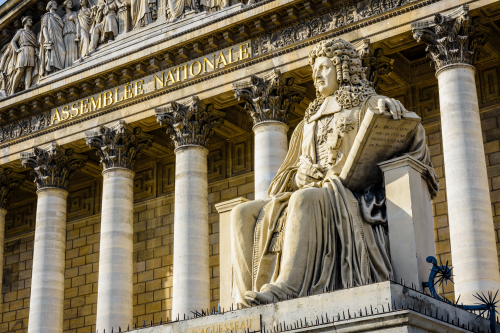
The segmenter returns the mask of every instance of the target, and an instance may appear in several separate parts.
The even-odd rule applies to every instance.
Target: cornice
[[[380,14],[375,17],[364,19],[336,29],[316,37],[312,37],[296,44],[285,47],[250,59],[246,62],[211,73],[199,78],[189,80],[150,94],[123,104],[83,117],[48,128],[40,130],[35,133],[27,135],[19,139],[10,141],[0,146],[0,150],[34,138],[45,135],[63,128],[65,128],[118,110],[127,107],[185,88],[229,73],[273,58],[279,56],[316,44],[323,40],[340,36],[354,30],[380,22],[401,14],[413,11],[440,1],[442,0],[425,0],[418,2],[409,4],[405,6]],[[378,35],[407,25],[411,22],[405,22],[405,23],[388,28],[363,37],[363,39]],[[235,82],[244,79],[249,79],[251,76],[266,73],[270,69],[266,69],[237,79],[232,82]],[[199,90],[195,93],[182,97],[187,98],[218,88],[218,86],[202,90]],[[308,57],[302,57],[280,65],[279,67],[285,66],[297,62],[302,61]],[[420,20],[434,16],[434,13],[417,18]],[[463,4],[461,4],[447,9],[450,10],[457,8]],[[481,0],[470,0],[467,4],[473,3]],[[352,43],[362,38],[351,41]],[[276,0],[267,0],[270,2]]]

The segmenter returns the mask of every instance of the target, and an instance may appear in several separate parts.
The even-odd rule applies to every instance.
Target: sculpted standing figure
[[[198,4],[197,0],[166,0],[167,4],[166,6],[168,21],[173,22],[178,19],[183,17],[184,13],[187,11],[192,11],[199,12]]]
[[[118,20],[117,13],[119,8],[126,5],[119,0],[107,0],[107,1],[104,7],[103,14],[105,15],[104,24],[104,28],[105,40],[109,42],[109,41],[113,41],[116,36],[118,36],[119,29],[118,24]]]
[[[132,20],[133,28],[136,29],[147,25],[153,22],[152,11],[151,13],[150,7],[149,0],[132,0],[131,6],[132,16]]]
[[[24,79],[25,89],[31,88],[32,80],[37,74],[37,64],[36,53],[37,43],[35,34],[30,30],[33,24],[31,16],[26,17],[22,18],[23,29],[19,29],[11,41],[11,45],[13,52],[12,60],[14,64],[14,75],[12,79],[12,83],[10,84],[9,95],[14,93],[24,74]]]
[[[322,292],[326,288],[331,290],[385,280],[393,275],[388,246],[387,220],[381,208],[385,199],[383,192],[373,191],[371,184],[366,184],[368,190],[363,193],[356,193],[345,187],[338,176],[354,143],[361,124],[367,111],[384,113],[387,106],[396,122],[407,113],[400,101],[377,95],[366,78],[360,57],[352,45],[340,38],[321,42],[309,55],[317,97],[309,106],[304,119],[294,130],[286,158],[269,188],[268,199],[251,201],[237,206],[233,209],[231,218],[232,266],[233,277],[232,292],[233,301],[247,305],[251,302],[266,302]],[[428,171],[430,195],[436,195],[437,183],[428,148],[425,142],[425,132],[422,126],[418,125],[407,152],[424,164]]]
[[[65,45],[66,52],[65,63],[65,68],[72,66],[75,61],[79,58],[79,50],[78,43],[80,39],[80,24],[76,12],[72,12],[73,4],[72,0],[65,0],[64,5],[67,13],[63,17],[64,26],[63,29],[63,37]]]
[[[51,73],[64,68],[66,56],[66,51],[63,36],[63,30],[64,24],[61,18],[56,14],[57,4],[55,0],[48,1],[47,8],[48,13],[47,13],[42,16],[41,24],[40,43],[40,76],[44,76]]]
[[[79,53],[80,59],[85,58],[88,54],[90,46],[91,35],[90,34],[92,23],[92,12],[89,4],[89,0],[80,0],[80,9],[78,12],[78,20],[80,29],[79,36],[80,34],[79,43]]]

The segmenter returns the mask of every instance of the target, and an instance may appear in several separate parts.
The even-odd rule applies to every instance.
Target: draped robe
[[[65,69],[64,68],[66,56],[66,51],[63,36],[63,28],[64,24],[61,18],[56,14],[49,12],[42,17],[40,39],[40,75],[44,76],[55,70]],[[46,49],[46,44],[48,47],[48,40],[46,40],[43,31],[44,27],[46,27],[52,43],[51,47]]]
[[[366,205],[362,195],[352,193],[335,174],[341,170],[367,109],[377,109],[380,96],[371,96],[361,107],[345,110],[339,107],[332,97],[327,98],[318,112],[297,126],[292,136],[288,154],[269,188],[267,200],[258,200],[238,205],[232,212],[231,232],[232,250],[232,276],[231,293],[235,302],[248,305],[245,295],[247,291],[270,292],[278,299],[284,299],[288,296],[303,296],[320,292],[326,289],[331,290],[385,280],[393,275],[389,255],[386,222]],[[320,182],[309,184],[295,191],[294,180],[298,168],[305,158],[309,158],[312,164],[317,163],[317,126],[324,116],[334,114],[333,124],[345,116],[353,121],[351,130],[345,133],[338,151],[337,161],[334,167],[338,169]],[[431,195],[436,195],[438,185],[426,143],[424,129],[420,124],[407,152],[427,166],[428,182]]]

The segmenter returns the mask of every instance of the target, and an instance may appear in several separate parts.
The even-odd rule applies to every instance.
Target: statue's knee
[[[240,229],[245,227],[249,222],[249,221],[253,223],[257,217],[260,211],[267,201],[268,200],[255,200],[240,204],[234,207],[231,213],[231,223],[234,229]]]
[[[319,199],[317,199],[317,195],[318,191],[321,191],[321,189],[315,188],[309,188],[305,189],[301,189],[295,192],[291,195],[289,205],[297,204],[301,205],[302,204],[307,204],[308,202],[312,202]]]

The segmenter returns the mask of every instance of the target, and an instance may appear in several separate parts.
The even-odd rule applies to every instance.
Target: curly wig
[[[367,80],[365,72],[367,68],[362,66],[362,61],[358,53],[352,44],[342,39],[331,39],[322,42],[314,47],[314,48],[309,54],[309,64],[313,67],[317,57],[326,57],[330,58],[336,68],[336,79],[339,84],[339,88],[334,95],[337,102],[342,108],[350,108],[358,106],[372,95],[376,94],[373,88],[373,83]],[[306,111],[306,119],[318,111],[325,99],[319,92],[316,86],[316,99],[311,103]]]

